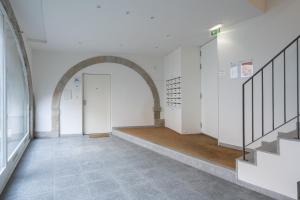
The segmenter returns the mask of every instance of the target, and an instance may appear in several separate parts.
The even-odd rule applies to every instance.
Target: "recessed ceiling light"
[[[101,5],[97,5],[97,8],[100,9],[101,7]]]
[[[156,18],[153,16],[150,17],[151,21],[152,20]]]
[[[130,11],[126,11],[126,15],[130,15],[131,12]]]
[[[165,37],[167,38],[171,38],[171,34],[166,34]]]
[[[219,24],[217,25],[216,25],[209,29],[210,31],[222,28],[223,26],[223,24]]]

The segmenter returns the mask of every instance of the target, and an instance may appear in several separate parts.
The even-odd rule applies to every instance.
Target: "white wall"
[[[166,93],[166,80],[173,79],[171,78],[181,77],[182,73],[181,72],[181,49],[179,48],[179,49],[175,50],[165,57],[164,62],[164,89],[165,87],[164,93]],[[166,94],[164,94],[164,101],[163,99],[165,111],[164,113],[165,117],[165,126],[179,133],[183,132],[182,131],[182,112],[181,105],[172,106],[168,106],[166,103]]]
[[[182,47],[175,50],[166,56],[164,62],[164,77],[165,81],[174,78],[178,77],[182,77],[181,90],[182,96],[181,105],[166,105],[166,95],[167,91],[165,86],[165,126],[179,133],[184,134],[200,133],[201,112],[200,95],[200,49],[196,47]]]
[[[289,43],[300,34],[299,17],[300,19],[300,1],[290,0],[285,1],[275,0],[269,2],[269,10],[265,14],[229,28],[218,36],[218,52],[220,65],[219,70],[224,72],[224,76],[220,77],[220,142],[222,143],[240,146],[242,145],[242,83],[247,79],[240,79],[234,80],[229,78],[230,63],[245,60],[252,59],[254,63],[254,70],[257,71]]]
[[[119,104],[113,102],[115,106],[114,110],[118,109],[118,113],[115,111],[113,119],[113,126],[126,125],[153,125],[153,99],[149,89],[139,75],[133,71],[122,66],[110,64],[99,64],[100,68],[96,66],[84,69],[86,72],[105,73],[111,73],[113,76],[113,92],[116,99],[121,100]],[[39,50],[32,50],[33,70],[32,69],[33,78],[33,82],[36,104],[36,132],[47,132],[51,131],[51,102],[53,93],[57,83],[64,73],[72,66],[83,60],[94,56],[107,55],[99,53],[72,53],[58,52]],[[162,78],[163,74],[162,67],[163,59],[155,56],[131,55],[113,55],[126,58],[135,62],[146,70],[150,75],[154,81],[159,91],[161,98]],[[72,112],[64,110],[62,115],[74,117],[66,120],[63,126],[65,133],[81,133],[80,112],[81,108],[76,106],[80,106],[81,92],[78,90],[74,90],[74,98],[67,106],[65,101],[63,104],[64,108],[74,110]],[[70,82],[66,88],[72,89],[72,82]],[[71,122],[74,127],[69,126]],[[142,117],[139,121],[136,119]]]

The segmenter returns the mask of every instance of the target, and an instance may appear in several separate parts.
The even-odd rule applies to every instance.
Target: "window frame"
[[[0,174],[5,170],[7,163],[7,155],[6,126],[7,122],[6,117],[6,86],[5,88],[6,82],[6,75],[5,58],[4,54],[5,56],[4,29],[4,15],[2,9],[0,9],[0,21],[1,19],[0,26],[1,24],[0,31],[2,32],[0,35],[0,62],[0,73],[1,71],[0,78],[0,82],[1,80],[0,86],[0,90],[1,94],[0,97],[1,99],[0,104],[2,113],[0,113],[1,117],[1,130],[0,132],[2,140],[1,141],[1,149],[0,154],[1,152],[0,170]]]
[[[2,134],[2,143],[0,152],[2,159],[0,162],[0,178],[3,176],[7,178],[7,175],[11,174],[18,161],[17,161],[22,153],[19,152],[24,151],[27,146],[29,142],[30,136],[30,99],[28,79],[28,75],[23,54],[20,46],[19,41],[12,24],[2,4],[0,2],[0,21],[1,19],[0,28],[2,33],[2,37],[0,34],[0,65],[1,71],[0,77],[1,85],[0,83],[1,91],[0,89],[2,101],[1,106],[3,113],[0,113],[2,116],[2,125],[1,129],[0,134]],[[6,87],[7,83],[7,77],[6,54],[6,36],[5,28],[9,28],[13,36],[14,41],[17,47],[18,55],[22,66],[22,70],[24,78],[24,84],[26,97],[25,114],[26,120],[24,120],[24,128],[25,132],[23,137],[15,148],[11,153],[11,155],[8,155],[8,144],[7,137],[8,139],[7,124],[7,91]],[[4,183],[0,180],[0,185]]]
[[[5,143],[6,151],[5,149],[6,155],[6,162],[10,162],[14,158],[16,154],[19,150],[22,145],[29,135],[29,105],[29,95],[28,76],[24,60],[18,40],[13,27],[8,17],[4,11],[3,24],[3,47],[4,45],[3,54],[5,78],[5,82],[4,86],[5,90],[4,97],[5,95],[5,128],[4,133],[6,138],[5,139]],[[26,132],[25,132],[23,137],[19,142],[19,143],[15,148],[11,154],[12,155],[8,155],[8,145],[7,140],[8,136],[7,127],[7,92],[6,87],[7,81],[6,50],[6,35],[7,37],[5,30],[8,27],[13,35],[14,41],[17,47],[18,55],[21,62],[25,85],[25,90],[27,103],[26,108]]]

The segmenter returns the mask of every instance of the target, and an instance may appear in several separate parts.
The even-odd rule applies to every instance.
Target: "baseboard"
[[[34,137],[37,138],[55,138],[60,136],[56,133],[50,132],[34,132]]]
[[[85,135],[82,133],[75,133],[73,134],[60,134],[60,137],[66,138],[71,137],[80,137]]]
[[[112,127],[113,131],[114,129],[129,128],[154,128],[157,126],[151,125],[146,125],[142,126],[124,126],[116,127]]]
[[[184,133],[178,133],[177,131],[178,134],[183,135],[196,135],[196,134],[198,135],[203,134],[199,132],[195,133],[188,132]],[[173,129],[173,131],[174,131],[174,130]]]
[[[231,148],[229,149],[234,149],[242,151],[244,149],[242,147],[228,144],[223,143],[219,142],[218,145],[222,147]]]
[[[233,149],[241,151],[243,151],[243,147],[232,145],[218,142],[220,143],[218,145],[222,147]],[[253,150],[254,149],[246,148],[245,151],[248,152],[252,152]]]
[[[217,138],[216,138],[206,133],[202,132],[200,133],[212,139],[217,140],[219,139]]]

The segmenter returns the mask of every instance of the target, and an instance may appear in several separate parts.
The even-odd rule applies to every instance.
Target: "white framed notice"
[[[233,64],[231,64],[230,73],[230,77],[231,79],[235,79],[239,78],[239,65],[231,63]]]
[[[251,77],[253,74],[253,62],[251,61],[244,61],[246,62],[241,62],[240,71],[241,78]]]

